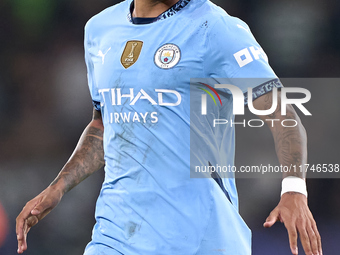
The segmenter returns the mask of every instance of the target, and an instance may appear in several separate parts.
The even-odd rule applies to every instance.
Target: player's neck
[[[134,0],[134,7],[133,14],[132,12],[133,17],[146,18],[148,18],[157,17],[179,1],[180,0]]]

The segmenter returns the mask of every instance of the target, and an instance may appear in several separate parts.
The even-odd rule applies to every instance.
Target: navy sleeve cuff
[[[272,91],[275,87],[279,89],[283,87],[283,86],[280,80],[278,79],[274,79],[269,81],[254,88],[253,87],[252,95],[253,101],[258,98]],[[248,94],[246,91],[245,96],[245,105],[249,104],[248,103]]]
[[[101,102],[93,101],[92,100],[93,108],[94,106],[95,110],[100,111],[101,110],[100,103]]]

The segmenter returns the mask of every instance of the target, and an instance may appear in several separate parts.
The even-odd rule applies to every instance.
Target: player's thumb
[[[46,203],[42,202],[38,204],[32,209],[34,210],[31,210],[31,214],[34,216],[37,216],[44,212],[49,206]]]
[[[37,205],[31,212],[32,215],[36,216],[40,214],[41,212],[41,207],[40,209]]]
[[[273,210],[270,214],[266,220],[266,222],[262,225],[266,228],[269,228],[273,226],[278,220],[279,216],[279,214],[278,210]]]

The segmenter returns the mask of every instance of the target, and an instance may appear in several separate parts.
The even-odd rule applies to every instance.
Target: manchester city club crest
[[[173,44],[165,44],[156,51],[154,60],[156,65],[161,68],[164,69],[168,69],[172,68],[177,65],[181,58],[181,52],[179,48],[179,47]]]

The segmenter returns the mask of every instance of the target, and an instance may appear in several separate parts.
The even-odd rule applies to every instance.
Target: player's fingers
[[[17,233],[18,249],[18,253],[22,253],[23,252],[23,248],[25,245],[25,240],[24,227],[23,227],[18,231],[17,229]]]
[[[25,232],[26,235],[29,232],[30,228],[37,224],[38,222],[39,221],[37,216],[30,216],[27,220]]]
[[[290,247],[292,254],[297,255],[298,255],[298,251],[297,240],[298,236],[297,231],[295,225],[290,224],[286,223],[285,222],[285,226],[288,232],[289,238]]]
[[[20,254],[27,250],[27,235],[31,228],[33,226],[38,223],[38,217],[36,216],[29,216],[25,221],[24,225],[23,226],[22,232],[23,234],[19,237],[18,235],[18,251],[16,251]]]
[[[313,223],[312,228],[315,234],[317,241],[319,255],[323,255],[322,246],[321,237],[316,225],[315,221],[314,224]]]
[[[17,236],[19,236],[21,238],[23,234],[23,228],[25,221],[30,215],[31,208],[30,207],[26,205],[16,219],[16,230]]]
[[[274,209],[267,218],[265,223],[262,225],[266,228],[270,228],[272,226],[278,221],[279,217],[279,211],[275,209]]]
[[[18,243],[18,253],[22,253],[23,251],[23,247],[27,247],[26,246],[25,229],[26,221],[30,214],[30,207],[26,205],[18,216],[16,220],[16,231]]]
[[[23,237],[24,233],[23,229],[24,225],[24,220],[22,219],[18,220],[17,218],[16,229],[17,238],[18,242],[20,242],[21,244]]]
[[[310,226],[311,227],[307,227],[307,233],[309,237],[310,244],[312,252],[313,255],[319,255],[318,243],[316,235],[312,227]]]
[[[301,242],[306,255],[313,255],[312,249],[311,248],[311,244],[308,233],[307,232],[306,228],[301,228],[300,230],[299,228],[299,233]]]
[[[35,206],[38,202],[35,198],[34,200],[29,201],[24,207],[16,219],[16,231],[18,243],[18,253],[22,253],[23,251],[27,249],[27,247],[26,236],[28,231],[27,220],[31,215],[31,211]]]
[[[17,253],[21,254],[23,252],[22,247],[22,240],[18,238],[18,246]]]
[[[21,254],[22,253],[27,249],[27,243],[26,241],[28,229],[27,220],[24,220],[24,223],[21,230],[23,231],[19,233],[21,234],[17,234],[18,244],[18,248],[17,252]]]

